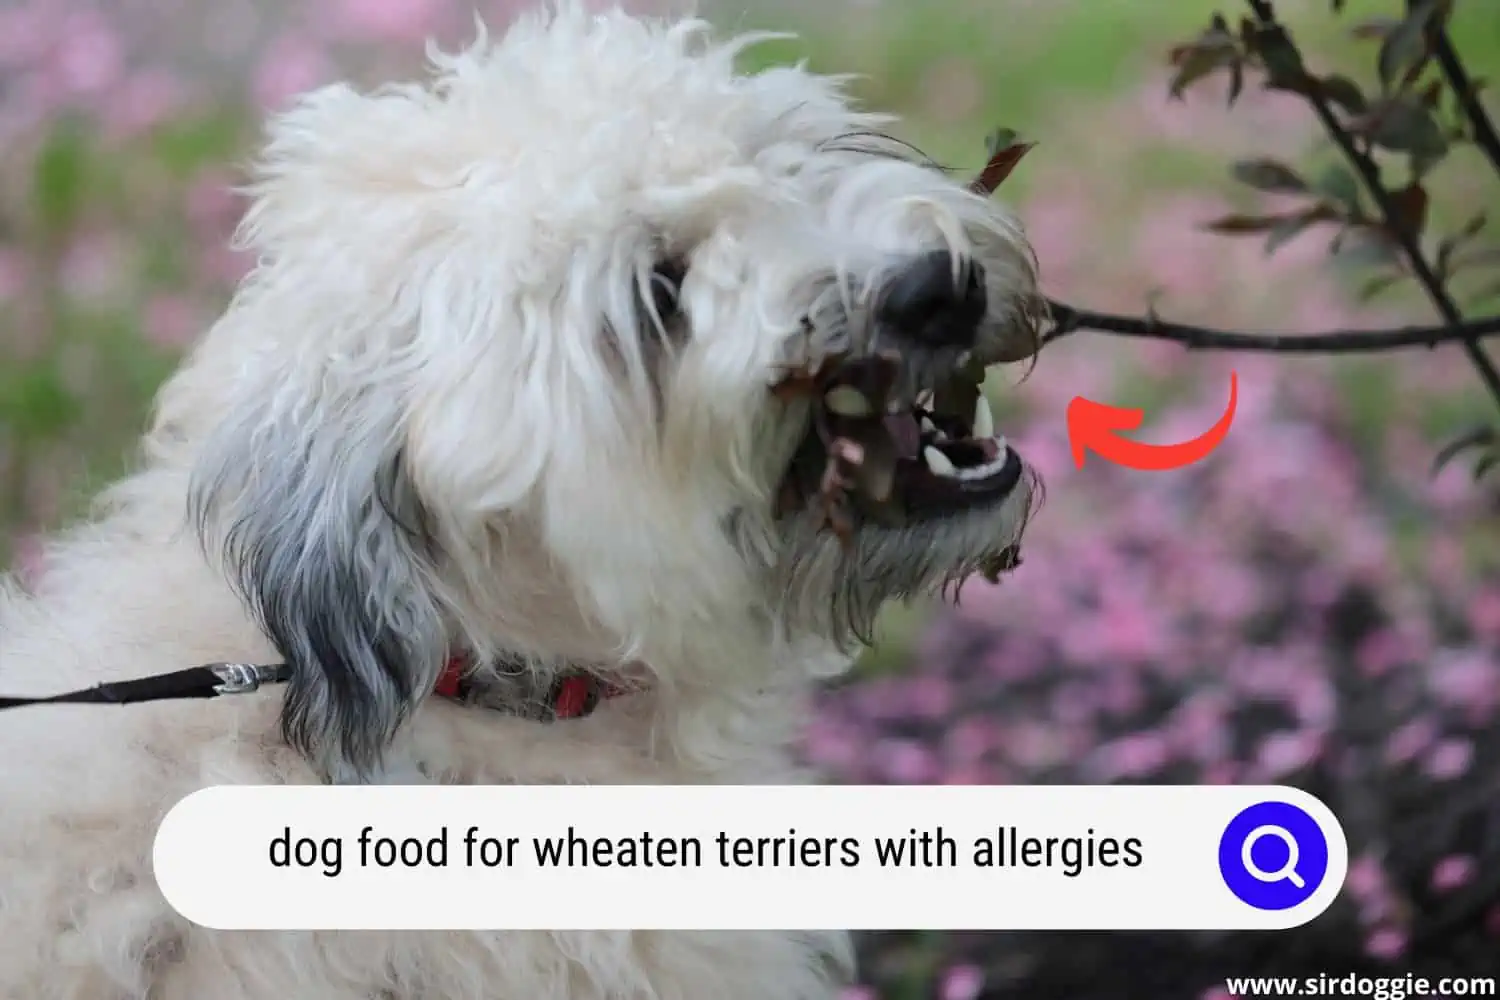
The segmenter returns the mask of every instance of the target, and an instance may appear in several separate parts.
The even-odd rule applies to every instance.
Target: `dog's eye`
[[[655,315],[665,322],[678,314],[681,285],[686,275],[687,263],[680,258],[672,257],[658,262],[653,269],[650,278],[650,292]]]

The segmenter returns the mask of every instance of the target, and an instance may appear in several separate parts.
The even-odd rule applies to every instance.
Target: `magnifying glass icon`
[[[1295,870],[1300,858],[1299,843],[1290,831],[1278,825],[1266,824],[1255,828],[1243,840],[1241,851],[1241,861],[1245,870],[1252,878],[1264,883],[1276,883],[1288,881],[1298,888],[1305,888],[1306,882]],[[1253,859],[1253,850],[1256,844],[1268,837],[1282,842],[1287,850],[1287,859],[1276,872],[1269,872],[1260,867]]]

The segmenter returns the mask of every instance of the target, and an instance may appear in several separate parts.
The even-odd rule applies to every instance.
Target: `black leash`
[[[286,682],[291,676],[291,669],[285,664],[262,665],[234,663],[215,663],[127,681],[100,684],[93,687],[51,696],[33,697],[0,697],[0,709],[46,704],[126,704],[175,699],[200,699],[253,692],[263,685]]]

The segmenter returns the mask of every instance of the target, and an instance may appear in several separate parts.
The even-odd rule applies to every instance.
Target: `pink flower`
[[[200,319],[197,311],[190,302],[180,296],[168,294],[156,295],[146,304],[142,330],[147,340],[155,346],[170,350],[180,350],[196,337],[200,328]]]
[[[1395,928],[1382,928],[1373,932],[1366,940],[1366,951],[1370,956],[1385,961],[1392,961],[1402,956],[1407,946],[1407,937],[1403,932]]]
[[[111,90],[104,108],[105,123],[110,135],[116,140],[128,138],[150,130],[166,120],[183,105],[186,99],[186,89],[181,81],[169,73],[155,69],[143,71],[132,76],[120,86]]]
[[[877,770],[888,780],[896,784],[920,784],[932,782],[940,771],[933,753],[921,744],[905,740],[886,740],[875,744],[874,753]]]
[[[1256,762],[1265,778],[1271,780],[1283,778],[1304,768],[1316,758],[1321,749],[1321,737],[1315,732],[1284,732],[1270,735],[1261,744],[1257,752]]]
[[[435,30],[439,19],[445,8],[444,0],[333,0],[319,7],[326,11],[325,28],[341,39],[364,42],[423,43]]]
[[[1464,739],[1447,739],[1437,744],[1427,756],[1425,763],[1425,771],[1436,780],[1452,780],[1462,775],[1469,769],[1473,756],[1473,743]]]
[[[92,95],[101,93],[116,83],[123,69],[123,52],[116,31],[91,12],[70,17],[61,33],[55,55],[55,68],[63,89],[73,95]]]
[[[1362,902],[1376,898],[1384,892],[1386,884],[1386,876],[1383,866],[1377,858],[1369,854],[1363,854],[1351,861],[1348,868],[1345,883],[1346,887],[1354,898]]]
[[[324,52],[301,37],[288,35],[273,43],[256,72],[253,88],[254,98],[260,105],[270,108],[282,106],[299,94],[311,89],[323,81],[329,73],[329,65]]]
[[[950,967],[944,975],[941,990],[941,1000],[976,1000],[983,988],[984,974],[977,966],[966,964]]]
[[[1465,855],[1452,855],[1442,859],[1434,868],[1431,877],[1432,888],[1438,892],[1449,892],[1461,887],[1471,881],[1476,871],[1476,863],[1472,857]]]
[[[25,254],[10,248],[0,248],[0,303],[16,298],[24,291],[29,265]]]
[[[1412,721],[1399,727],[1387,738],[1385,756],[1388,763],[1395,765],[1407,763],[1413,760],[1434,743],[1438,734],[1436,723],[1429,718],[1424,717]]]

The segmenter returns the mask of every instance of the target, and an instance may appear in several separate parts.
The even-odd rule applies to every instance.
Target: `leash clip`
[[[241,694],[255,692],[262,684],[275,680],[277,672],[275,667],[271,666],[237,663],[221,663],[208,666],[211,672],[221,679],[222,683],[214,686],[213,690],[219,695]]]

